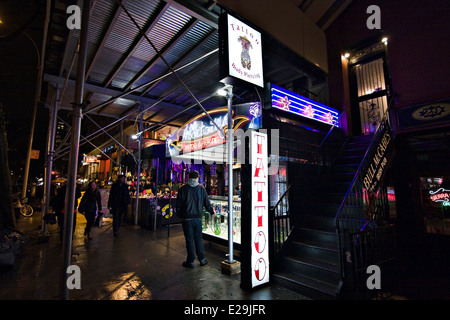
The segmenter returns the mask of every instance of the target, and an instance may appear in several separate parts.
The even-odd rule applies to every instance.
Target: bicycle
[[[14,203],[14,207],[19,210],[19,211],[22,216],[29,217],[33,215],[34,211],[33,207],[26,202],[28,202],[28,198],[23,198],[21,199],[17,199]]]

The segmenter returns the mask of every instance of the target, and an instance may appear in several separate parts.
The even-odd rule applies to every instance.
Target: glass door
[[[370,62],[360,63],[353,66],[352,69],[356,82],[357,99],[358,103],[361,128],[361,134],[370,134],[375,132],[379,124],[383,118],[388,106],[387,94],[388,94],[384,69],[384,58],[379,58]]]

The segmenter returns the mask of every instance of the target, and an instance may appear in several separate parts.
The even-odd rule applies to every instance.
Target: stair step
[[[337,244],[333,242],[333,243],[317,241],[307,239],[300,242],[301,241],[293,241],[293,245],[296,245],[301,243],[303,245],[315,248],[319,248],[323,250],[333,251],[337,252]]]
[[[339,209],[340,204],[338,201],[334,202],[321,202],[315,201],[311,203],[305,203],[302,210],[306,215],[317,216],[315,217],[311,217],[314,218],[318,217],[323,218],[334,218],[336,214]],[[303,214],[304,213],[299,217],[302,218]]]
[[[337,243],[337,237],[336,232],[332,232],[328,230],[323,230],[315,229],[299,226],[295,227],[292,233],[293,239],[300,241],[304,241],[305,240],[328,243]]]
[[[356,172],[359,167],[359,164],[353,164],[349,163],[351,164],[336,164],[331,168],[330,172],[333,173],[346,173],[351,174],[354,176]]]
[[[342,183],[343,182],[351,182],[353,179],[355,175],[355,172],[329,172],[331,173],[327,174],[324,180],[324,183],[328,183],[332,184],[338,181]]]
[[[367,152],[368,146],[364,145],[358,146],[360,145],[355,145],[357,146],[348,146],[348,147],[344,149],[343,155],[344,157],[347,155],[358,156],[362,158],[365,154]]]
[[[336,190],[319,192],[319,193],[310,194],[306,194],[307,201],[302,205],[307,206],[315,206],[315,205],[319,206],[334,205],[340,206],[349,188],[347,188],[340,191]],[[349,199],[356,202],[357,194],[353,192],[354,193],[349,193]]]
[[[350,181],[342,181],[336,182],[332,184],[325,185],[324,191],[327,192],[343,193],[345,194],[348,190],[351,184],[352,180]]]
[[[274,281],[280,284],[285,286],[290,289],[313,299],[324,300],[332,300],[336,299],[336,289],[338,285],[333,284],[329,284],[315,280],[310,278],[291,271],[281,271],[273,274]]]
[[[320,281],[327,282],[339,282],[340,278],[338,261],[335,263],[331,263],[327,261],[319,260],[298,254],[297,255],[293,254],[291,255],[287,254],[283,259],[283,261],[285,268],[312,278],[316,278]]]
[[[333,232],[335,228],[335,217],[337,213],[337,209],[335,212],[330,212],[332,213],[328,215],[314,214],[303,214],[297,219],[300,227],[304,227],[312,229],[316,229],[326,231]]]
[[[322,268],[332,272],[339,272],[339,254],[337,248],[337,244],[330,243],[317,241],[307,241],[292,241],[286,249],[286,257],[290,258],[294,260],[299,261],[306,263],[319,265]]]

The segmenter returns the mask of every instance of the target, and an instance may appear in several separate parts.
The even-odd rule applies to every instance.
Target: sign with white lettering
[[[83,166],[84,164],[95,163],[99,162],[98,157],[94,155],[84,155],[83,158]]]
[[[196,151],[205,149],[224,144],[226,143],[226,138],[222,137],[216,127],[205,113],[201,113],[187,122],[182,126],[171,134],[166,140],[167,156],[174,157]],[[236,105],[233,114],[233,132],[239,129],[257,129],[261,127],[262,106],[259,102]],[[224,129],[228,127],[228,109],[225,107],[207,111],[218,127]]]
[[[268,185],[268,157],[267,134],[257,132],[253,131],[251,135],[251,211],[251,237],[252,241],[251,248],[252,287],[256,287],[269,281],[269,231],[268,224],[269,220]]]
[[[226,78],[230,76],[264,88],[263,71],[263,59],[262,52],[261,33],[239,20],[229,14],[227,14],[220,19],[225,22],[220,23],[221,42],[221,56],[226,70],[222,71],[225,78],[222,82],[229,83]]]
[[[374,153],[372,157],[367,170],[364,177],[363,182],[364,188],[369,192],[376,191],[381,181],[386,170],[386,167],[389,161],[389,158],[391,154],[391,144],[392,136],[388,126],[386,126],[381,135],[381,139],[378,143]]]
[[[165,144],[165,141],[161,140],[145,138],[142,138],[141,145],[141,149],[144,149],[154,145]],[[135,149],[135,150],[139,148],[139,143],[137,139],[133,139],[130,135],[127,139],[127,148],[130,149]]]

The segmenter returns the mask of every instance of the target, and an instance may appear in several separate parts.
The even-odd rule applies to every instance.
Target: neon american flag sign
[[[271,95],[272,107],[296,114],[314,120],[339,127],[339,112],[334,109],[307,98],[278,86],[271,84]]]

